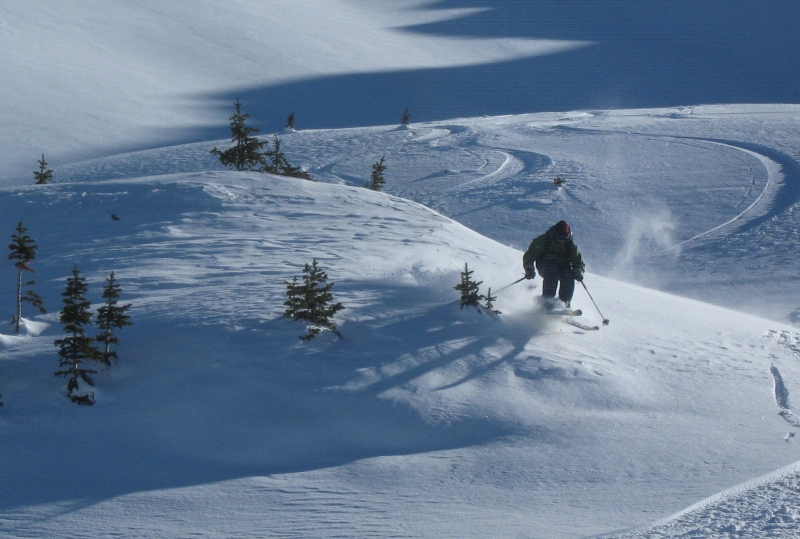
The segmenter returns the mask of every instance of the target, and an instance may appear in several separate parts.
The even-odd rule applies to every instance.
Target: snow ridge
[[[681,538],[758,539],[794,538],[800,523],[800,509],[796,501],[800,491],[800,462],[760,478],[727,490],[700,502],[673,516],[647,527],[609,535],[596,536],[596,539],[671,539]]]

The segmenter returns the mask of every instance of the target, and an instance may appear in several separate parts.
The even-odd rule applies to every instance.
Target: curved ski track
[[[658,139],[682,142],[689,141],[705,142],[709,144],[727,147],[749,154],[759,160],[767,173],[767,181],[761,193],[754,202],[749,205],[746,209],[731,219],[723,223],[678,243],[663,251],[663,253],[671,252],[682,246],[719,230],[738,221],[754,208],[755,208],[769,190],[774,188],[775,184],[779,183],[779,179],[787,179],[800,180],[800,178],[786,178],[782,171],[787,163],[779,163],[767,156],[745,147],[745,143],[734,141],[724,141],[715,139],[696,137],[684,137],[672,135],[662,135],[646,133],[629,133],[652,139]],[[564,125],[560,125],[553,128],[567,131],[622,135],[622,131],[594,129],[587,129]],[[797,190],[800,190],[799,184]]]

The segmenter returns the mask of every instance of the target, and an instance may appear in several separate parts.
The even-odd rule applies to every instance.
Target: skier
[[[569,224],[562,220],[557,223],[546,232],[533,240],[523,257],[523,264],[526,280],[535,278],[537,268],[543,280],[542,289],[542,300],[548,309],[555,309],[555,297],[557,287],[559,299],[564,303],[566,308],[570,308],[570,303],[575,289],[575,280],[582,281],[585,267],[581,254],[574,242]]]

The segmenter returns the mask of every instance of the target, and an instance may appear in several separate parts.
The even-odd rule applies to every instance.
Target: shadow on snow
[[[479,13],[449,21],[403,29],[412,32],[438,36],[531,38],[593,41],[594,45],[561,53],[486,65],[335,76],[271,86],[242,88],[206,96],[218,104],[221,114],[230,112],[231,103],[238,95],[264,133],[281,130],[289,113],[295,110],[299,128],[335,128],[399,123],[404,108],[411,110],[412,122],[476,116],[584,109],[641,108],[705,104],[758,103],[792,103],[800,101],[800,33],[800,11],[793,0],[774,1],[746,0],[733,3],[714,0],[683,2],[620,0],[600,3],[577,0],[498,1],[454,0],[432,4],[430,8],[489,8]],[[215,136],[225,136],[223,125]]]
[[[98,404],[90,408],[75,407],[58,393],[63,381],[51,378],[56,354],[20,364],[30,376],[50,377],[51,385],[32,406],[39,412],[26,413],[28,424],[19,424],[13,409],[7,409],[0,500],[0,510],[56,502],[67,511],[130,493],[205,484],[251,476],[304,471],[346,464],[363,458],[417,453],[477,445],[518,432],[521,426],[477,413],[461,412],[454,418],[432,418],[386,394],[398,389],[415,393],[417,380],[436,372],[434,386],[419,390],[439,395],[468,383],[481,383],[507,361],[548,378],[539,358],[523,349],[538,330],[497,331],[504,322],[451,303],[442,305],[438,294],[419,288],[385,287],[378,305],[370,306],[370,312],[388,313],[385,318],[347,321],[340,326],[345,338],[341,340],[324,335],[305,345],[297,337],[304,332],[304,324],[280,319],[247,321],[237,332],[220,326],[181,326],[178,319],[164,325],[142,321],[125,330],[119,366],[96,376]],[[409,293],[427,295],[414,302],[407,300]],[[363,288],[364,283],[349,283],[351,287]],[[368,370],[378,377],[363,377]]]

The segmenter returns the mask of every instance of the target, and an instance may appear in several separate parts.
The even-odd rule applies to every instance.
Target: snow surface
[[[316,182],[223,170],[209,150],[226,139],[163,147],[164,131],[213,121],[187,95],[234,86],[336,73],[482,63],[579,45],[569,41],[551,46],[534,40],[442,42],[396,29],[473,12],[430,10],[426,2],[294,2],[278,17],[272,3],[233,2],[225,13],[214,3],[106,2],[92,10],[67,0],[56,4],[35,1],[0,7],[3,70],[20,74],[0,82],[2,118],[26,125],[3,133],[0,229],[11,233],[20,219],[40,246],[33,274],[50,314],[25,313],[25,332],[0,334],[0,537],[532,537],[796,537],[800,518],[796,396],[800,390],[800,290],[796,266],[800,231],[800,105],[712,105],[630,110],[557,112],[342,129],[298,130],[281,134],[290,162],[307,167]],[[498,292],[497,315],[459,308],[455,286],[465,263],[495,292],[521,276],[521,252],[534,237],[560,218],[569,220],[588,265],[586,284],[610,325],[588,333],[536,310],[539,278]],[[120,332],[119,362],[96,376],[95,407],[77,407],[64,398],[64,379],[56,379],[59,296],[74,265],[90,280],[90,299],[99,303],[102,281],[115,270],[136,324]],[[343,340],[328,333],[302,344],[303,324],[282,319],[285,284],[314,258],[327,271],[345,308],[336,318]],[[25,165],[46,146],[54,153],[54,184],[35,187]],[[363,189],[371,165],[386,155],[386,193]],[[586,323],[600,324],[601,316],[581,286],[574,297]],[[12,316],[16,277],[10,262],[0,301]],[[301,21],[315,31],[296,35],[274,21]],[[231,27],[244,20],[245,36],[233,44]],[[282,62],[263,56],[278,43]]]
[[[466,38],[420,35],[402,31],[401,26],[429,23],[470,13],[475,9],[425,9],[421,0],[294,0],[290,2],[233,0],[222,3],[212,0],[108,0],[87,5],[85,0],[29,0],[0,6],[0,72],[15,74],[0,80],[0,116],[16,129],[0,132],[0,143],[7,157],[2,177],[24,174],[43,151],[52,164],[141,146],[154,147],[171,140],[193,138],[210,126],[225,125],[231,102],[253,88],[339,75],[475,65],[555,53],[588,45],[589,41],[515,38]],[[385,118],[401,117],[403,104]],[[293,111],[279,111],[280,121]]]

